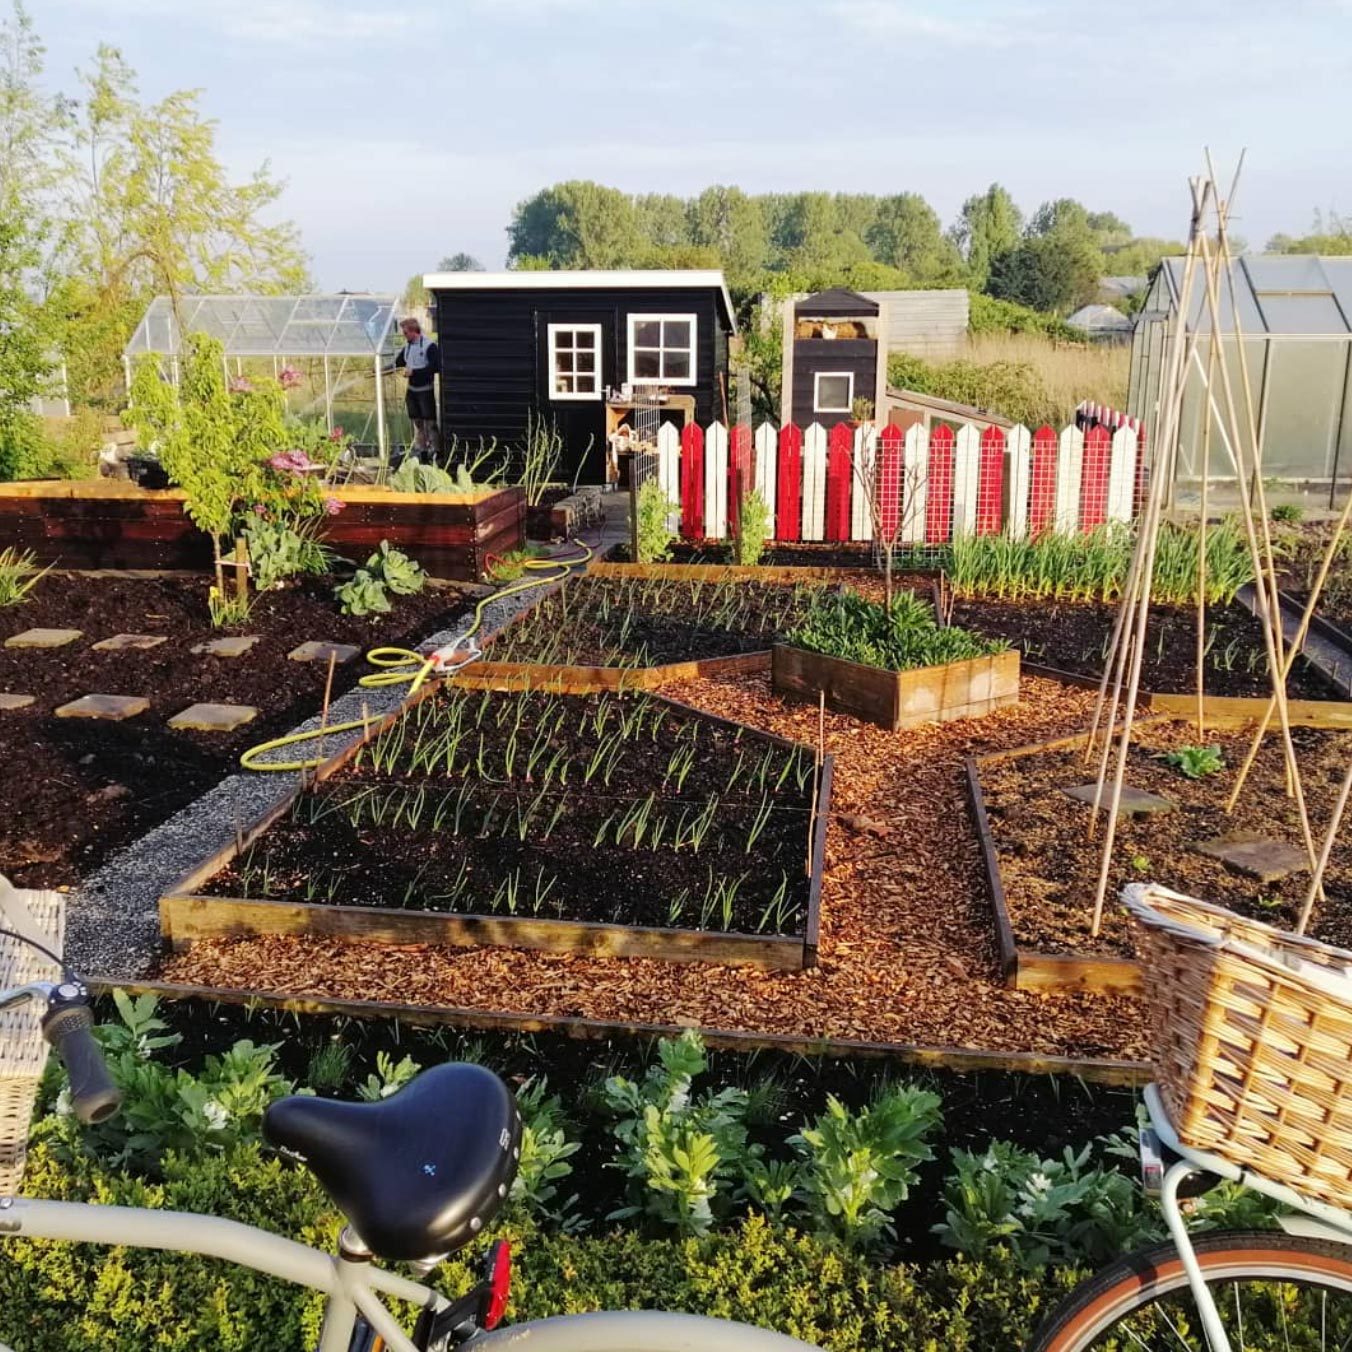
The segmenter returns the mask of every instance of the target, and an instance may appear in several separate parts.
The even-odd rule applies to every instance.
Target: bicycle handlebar
[[[101,1123],[116,1113],[122,1101],[122,1094],[113,1081],[100,1048],[92,1033],[94,1022],[85,987],[67,981],[54,989],[42,1022],[43,1034],[64,1062],[69,1076],[72,1107],[78,1119],[86,1125]]]

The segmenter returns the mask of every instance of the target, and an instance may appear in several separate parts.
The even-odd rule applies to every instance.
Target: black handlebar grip
[[[123,1095],[113,1081],[99,1046],[92,1034],[93,1015],[82,997],[63,1000],[59,989],[43,1022],[43,1032],[65,1064],[69,1076],[72,1108],[78,1119],[87,1125],[103,1122],[118,1111]]]

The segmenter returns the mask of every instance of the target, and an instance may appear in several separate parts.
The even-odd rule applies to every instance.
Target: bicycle
[[[1321,1031],[1335,1027],[1352,1038],[1352,954],[1272,929],[1162,888],[1132,885],[1123,892],[1127,908],[1152,931],[1145,962],[1147,998],[1154,1007],[1159,1082],[1144,1090],[1150,1126],[1140,1133],[1145,1189],[1159,1198],[1170,1240],[1117,1260],[1072,1291],[1047,1317],[1026,1352],[1085,1352],[1089,1349],[1205,1349],[1209,1352],[1352,1347],[1352,1212],[1337,1203],[1352,1200],[1352,1155],[1339,1132],[1352,1111],[1340,1113],[1336,1092],[1325,1105],[1326,1132],[1306,1131],[1312,1079],[1331,1085],[1343,1061],[1352,1079],[1347,1047]],[[1277,1218],[1281,1230],[1189,1235],[1181,1203],[1223,1180],[1239,1183],[1281,1203],[1295,1213]],[[1178,1122],[1187,1119],[1190,1132],[1211,1135],[1211,1149],[1184,1142]],[[1205,1027],[1211,1046],[1186,1055],[1195,1023]],[[1199,1103],[1210,1105],[1210,1122],[1193,1114]],[[1205,979],[1179,992],[1190,972]],[[1267,1175],[1281,1169],[1297,1186]]]
[[[238,1222],[195,1214],[0,1196],[0,1239],[26,1237],[167,1250],[216,1258],[324,1293],[326,1305],[317,1352],[446,1352],[470,1344],[478,1352],[809,1352],[810,1345],[767,1330],[697,1316],[650,1311],[615,1311],[556,1317],[501,1328],[510,1292],[511,1256],[503,1240],[490,1247],[479,1285],[454,1302],[423,1284],[376,1265],[378,1260],[406,1262],[422,1277],[479,1236],[504,1205],[520,1159],[521,1120],[511,1092],[494,1073],[478,1065],[452,1063],[426,1070],[396,1093],[375,1103],[353,1103],[302,1096],[281,1097],[264,1114],[264,1138],[308,1166],[346,1220],[334,1255]],[[72,1111],[83,1124],[100,1123],[118,1111],[121,1099],[94,1036],[88,989],[53,954],[32,939],[5,933],[42,951],[65,974],[60,982],[37,981],[0,991],[0,1012],[32,999],[45,1002],[41,1030],[68,1070]],[[420,1311],[411,1338],[388,1309],[383,1296],[410,1302]]]

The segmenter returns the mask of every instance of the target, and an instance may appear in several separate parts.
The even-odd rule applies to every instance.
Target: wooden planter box
[[[211,566],[210,542],[184,514],[185,495],[178,490],[151,491],[120,480],[0,483],[0,540],[21,550],[32,550],[39,562],[71,569],[201,570]],[[474,581],[483,575],[486,555],[506,553],[520,545],[522,537],[522,490],[510,487],[476,494],[404,494],[381,488],[345,487],[333,491],[346,510],[325,522],[325,539],[339,554],[361,563],[384,538],[422,564],[432,577]]]
[[[813,697],[824,691],[828,706],[893,730],[922,724],[978,716],[1019,701],[1020,653],[1013,649],[996,655],[898,673],[781,644],[773,647],[772,682],[776,689]]]

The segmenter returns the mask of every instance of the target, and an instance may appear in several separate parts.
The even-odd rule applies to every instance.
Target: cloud
[[[908,0],[835,0],[830,9],[839,19],[877,39],[911,38],[962,48],[1004,49],[1043,40],[1038,27],[1027,12],[1004,7],[994,13],[965,15],[937,12]]]

